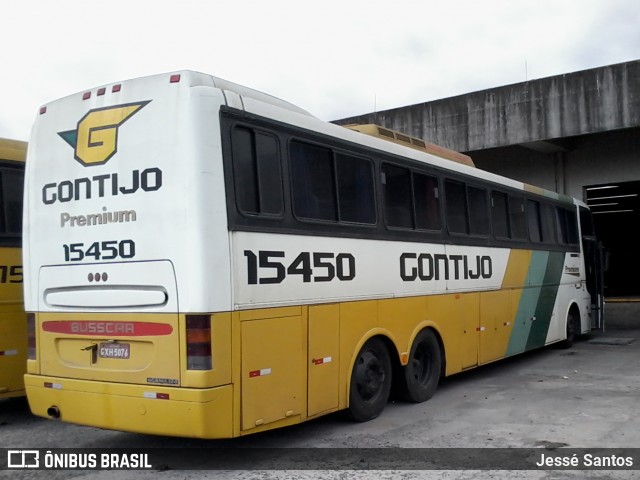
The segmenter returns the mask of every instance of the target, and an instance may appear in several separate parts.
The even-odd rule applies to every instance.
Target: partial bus
[[[584,247],[595,243],[588,208],[580,201],[476,169],[460,155],[437,155],[438,150],[395,142],[321,121],[302,109],[271,96],[200,72],[182,71],[104,85],[43,105],[34,123],[27,162],[24,227],[25,298],[32,341],[25,380],[32,413],[84,425],[151,434],[207,438],[235,437],[299,423],[345,408],[356,421],[372,420],[382,412],[391,394],[415,403],[431,398],[441,378],[552,343],[567,345],[601,321],[600,292],[588,278],[597,269]]]
[[[27,142],[0,138],[0,399],[25,395],[23,377],[26,372],[27,346],[27,322],[23,304],[23,274],[21,252],[23,189],[24,177],[24,165],[27,147]]]

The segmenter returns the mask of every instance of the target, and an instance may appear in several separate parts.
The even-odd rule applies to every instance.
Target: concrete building
[[[334,122],[338,124],[373,123],[470,155],[477,167],[585,200],[592,207],[598,233],[609,253],[609,269],[605,276],[605,292],[608,298],[640,296],[640,242],[635,238],[636,226],[640,224],[640,60],[509,85],[449,98],[341,119]]]

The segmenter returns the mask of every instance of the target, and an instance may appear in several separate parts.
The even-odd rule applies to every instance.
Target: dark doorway
[[[596,235],[603,244],[608,258],[608,268],[605,273],[604,284],[605,297],[633,297],[640,296],[640,243],[635,237],[637,227],[640,223],[640,181],[633,181],[611,184],[593,185],[585,187],[585,197],[588,204],[593,213]]]

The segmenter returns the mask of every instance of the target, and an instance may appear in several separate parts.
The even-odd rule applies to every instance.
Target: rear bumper
[[[47,418],[52,418],[48,412],[52,407],[58,410],[62,421],[107,429],[170,436],[204,438],[229,438],[233,436],[233,390],[232,385],[206,389],[195,389],[146,385],[137,385],[79,380],[28,374],[24,377],[28,401],[33,414]]]

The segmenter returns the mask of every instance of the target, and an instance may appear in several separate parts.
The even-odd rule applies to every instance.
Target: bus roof
[[[279,98],[251,88],[247,87],[213,76],[199,73],[200,72],[188,72],[195,75],[203,75],[210,78],[213,82],[213,86],[222,90],[227,90],[232,91],[243,97],[247,97],[283,108],[305,115],[315,118],[317,118],[309,112],[301,108],[296,105]]]
[[[74,97],[81,93],[87,95],[93,90],[101,90],[107,87],[113,88],[131,82],[148,81],[152,79],[168,78],[170,82],[186,84],[190,87],[196,87],[200,86],[217,88],[225,92],[232,92],[243,98],[248,98],[313,118],[317,118],[309,112],[291,103],[274,96],[265,93],[227,80],[204,73],[191,70],[180,70],[178,71],[164,73],[118,81],[103,85],[80,92],[75,93],[46,104],[50,104],[70,97]]]
[[[5,160],[25,162],[27,146],[27,142],[9,139],[0,138],[0,160]]]

